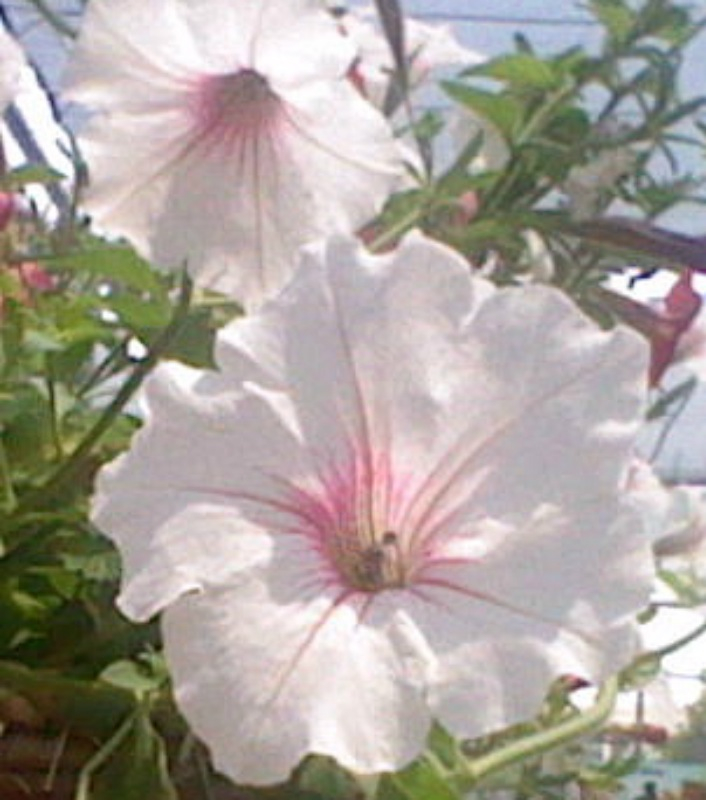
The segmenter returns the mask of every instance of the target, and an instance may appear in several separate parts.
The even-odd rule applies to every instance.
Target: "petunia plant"
[[[698,205],[703,176],[681,170],[682,148],[703,149],[702,98],[680,98],[682,55],[704,26],[691,9],[670,0],[593,0],[586,5],[603,36],[599,53],[576,48],[546,54],[518,34],[514,51],[490,59],[479,41],[463,47],[450,29],[408,18],[399,0],[378,0],[369,8],[306,0],[88,0],[77,30],[44,0],[26,0],[70,47],[58,104],[74,108],[72,175],[4,157],[0,187],[0,796],[86,800],[204,798],[448,800],[503,791],[522,798],[618,786],[652,736],[612,714],[617,698],[658,678],[662,659],[705,631],[705,623],[657,648],[646,643],[647,621],[703,605],[704,496],[695,487],[675,486],[652,465],[700,374],[675,385],[667,381],[686,344],[697,338],[699,240],[669,231],[658,217]],[[26,58],[10,35],[0,39],[2,103],[21,97]],[[627,291],[634,266],[675,273],[663,304],[653,308]],[[634,750],[599,761],[585,745],[615,726],[632,731]],[[42,186],[64,193],[67,207],[40,209],[35,198]],[[645,431],[657,426],[656,447],[645,448]]]

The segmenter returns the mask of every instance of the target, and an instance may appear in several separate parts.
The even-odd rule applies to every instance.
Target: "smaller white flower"
[[[706,488],[692,485],[665,485],[647,462],[636,459],[630,469],[626,487],[629,500],[643,517],[647,534],[652,541],[656,556],[668,564],[688,565],[701,575],[706,577]]]
[[[394,64],[389,44],[377,27],[377,12],[370,7],[355,8],[343,17],[342,25],[345,32],[355,44],[358,55],[353,72],[353,76],[366,97],[377,107],[382,108],[386,97]],[[446,25],[430,25],[406,16],[404,22],[405,45],[408,62],[410,89],[415,90],[421,87],[435,70],[447,67],[465,67],[485,61],[484,56],[461,45],[450,27]]]
[[[601,150],[595,158],[586,164],[572,167],[564,183],[564,190],[567,196],[572,216],[578,220],[590,219],[600,211],[600,204],[607,190],[612,189],[618,181],[635,167],[636,155],[631,149],[625,147]]]
[[[89,126],[79,139],[91,178],[84,206],[101,229],[128,238],[143,255],[168,268],[179,269],[185,264],[198,284],[233,296],[251,310],[278,291],[292,275],[297,248],[328,234],[352,232],[374,217],[400,179],[403,164],[389,124],[353,87],[346,76],[356,52],[318,0],[280,0],[232,2],[228,0],[91,0],[71,64],[67,96],[94,111]]]

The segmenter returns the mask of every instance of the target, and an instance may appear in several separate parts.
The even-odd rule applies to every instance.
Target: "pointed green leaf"
[[[459,82],[448,81],[441,84],[452,99],[494,124],[507,140],[512,140],[522,121],[523,115],[523,109],[519,102],[507,96],[501,95],[475,88]]]

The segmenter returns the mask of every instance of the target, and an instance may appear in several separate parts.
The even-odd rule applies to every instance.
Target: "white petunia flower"
[[[669,566],[686,564],[702,577],[706,577],[706,490],[703,486],[683,484],[669,485],[662,482],[648,463],[636,459],[630,470],[626,488],[629,501],[643,517],[646,533],[653,543],[655,554]]]
[[[80,142],[92,177],[84,205],[101,228],[128,238],[144,255],[165,266],[179,269],[185,262],[198,284],[235,296],[248,308],[256,307],[290,278],[296,248],[331,232],[352,232],[375,214],[400,179],[402,160],[385,118],[361,98],[345,76],[356,53],[319,0],[155,0],[91,0],[70,70],[68,96],[97,112]]]
[[[478,736],[536,714],[551,680],[568,672],[597,682],[630,660],[637,642],[632,617],[647,601],[653,576],[650,548],[633,511],[620,505],[619,490],[638,420],[647,356],[644,343],[629,330],[600,331],[557,290],[542,286],[500,289],[470,275],[463,257],[414,233],[394,253],[373,257],[352,241],[338,239],[310,250],[291,285],[257,315],[232,323],[219,336],[217,372],[203,373],[178,365],[162,365],[148,384],[146,424],[128,453],[100,475],[93,515],[96,524],[118,544],[125,562],[120,608],[140,621],[164,609],[164,638],[178,702],[195,730],[211,748],[216,766],[238,782],[260,784],[283,780],[306,753],[328,754],[358,773],[397,770],[421,752],[433,718],[461,737]]]
[[[637,160],[637,154],[625,146],[602,150],[587,164],[573,166],[569,172],[563,187],[567,197],[572,215],[577,220],[590,219],[602,211],[601,204],[607,192],[613,191],[620,180],[634,170]]]
[[[367,98],[379,108],[383,107],[394,69],[394,62],[388,41],[379,31],[377,23],[378,12],[370,7],[353,9],[342,18],[342,28],[355,44],[358,55],[352,75]],[[414,90],[419,89],[434,71],[446,67],[465,67],[485,61],[484,56],[461,45],[448,25],[430,25],[406,16],[404,22],[405,47],[409,72],[409,89]]]

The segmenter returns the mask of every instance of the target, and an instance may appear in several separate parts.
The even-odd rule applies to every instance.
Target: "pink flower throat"
[[[194,112],[198,136],[228,144],[236,143],[267,132],[280,116],[281,100],[272,90],[266,78],[251,69],[241,69],[234,73],[206,77],[199,82],[195,96]]]
[[[404,533],[401,513],[407,482],[392,474],[388,457],[364,458],[353,456],[344,469],[331,467],[319,474],[317,487],[292,488],[291,507],[298,520],[296,532],[304,535],[320,553],[330,578],[356,591],[373,592],[409,585],[416,570],[409,538]]]

